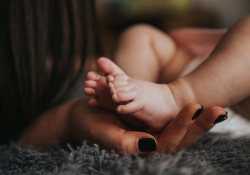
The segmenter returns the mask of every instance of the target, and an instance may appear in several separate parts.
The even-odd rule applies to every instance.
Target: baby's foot
[[[99,106],[103,108],[111,111],[116,112],[117,104],[112,99],[110,94],[110,90],[107,84],[106,80],[106,76],[104,76],[96,72],[90,71],[92,72],[88,72],[87,76],[87,80],[85,83],[84,93],[89,96],[95,96],[89,100],[89,104],[92,106]],[[99,70],[106,74],[112,75],[119,74],[125,74],[117,65],[110,60],[106,58],[101,58],[97,60],[97,66]],[[129,115],[121,115],[120,113],[119,118],[121,119],[128,124],[138,129],[139,128],[145,128],[146,124],[142,121]]]
[[[118,113],[123,114],[130,114],[139,119],[143,121],[152,129],[157,132],[161,131],[176,115],[179,109],[171,92],[168,86],[163,84],[157,84],[145,81],[139,80],[134,79],[127,76],[126,74],[122,73],[123,74],[111,75],[107,76],[107,81],[111,92],[113,101],[118,104],[116,109]]]
[[[89,71],[87,75],[87,81],[85,81],[85,85],[84,92],[87,96],[95,96],[89,100],[89,104],[92,106],[100,106],[106,109],[111,111],[115,111],[117,106],[117,104],[113,102],[110,95],[110,91],[107,85],[106,78],[106,76],[104,76],[96,72],[92,71]],[[112,61],[106,58],[101,58],[97,60],[97,66],[99,70],[107,74],[107,73],[111,75],[117,74],[124,73],[120,68],[115,65]]]

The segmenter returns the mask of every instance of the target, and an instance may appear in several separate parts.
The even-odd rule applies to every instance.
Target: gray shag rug
[[[156,154],[152,157],[131,156],[121,156],[112,151],[110,152],[104,150],[100,150],[97,145],[89,146],[83,143],[81,147],[73,148],[69,145],[67,150],[64,150],[57,146],[57,144],[52,144],[48,150],[44,151],[40,151],[33,148],[21,147],[15,144],[9,145],[4,145],[0,146],[0,174],[3,175],[17,174],[38,175],[49,175],[53,174],[64,175],[96,174],[105,175],[117,174],[120,175],[141,174],[145,175],[152,174],[156,175],[167,174],[171,175],[182,174],[195,174],[199,175],[204,174],[242,174],[250,174],[250,138],[239,138],[233,139],[228,135],[221,135],[208,133],[202,137],[199,141],[194,144],[189,148],[181,152],[161,156]]]

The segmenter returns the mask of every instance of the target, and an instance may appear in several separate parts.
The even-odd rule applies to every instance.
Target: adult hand
[[[129,155],[137,153],[142,154],[150,154],[156,151],[161,154],[170,152],[175,150],[179,150],[189,146],[200,138],[201,138],[203,134],[215,126],[216,123],[226,119],[227,115],[224,109],[220,107],[212,107],[203,111],[199,116],[197,114],[201,112],[199,104],[194,103],[190,104],[183,108],[173,120],[166,127],[160,134],[152,135],[144,132],[132,131],[119,120],[115,115],[101,109],[88,106],[86,100],[79,100],[72,109],[71,114],[71,126],[73,126],[70,135],[74,135],[76,140],[81,141],[86,139],[88,144],[97,143],[102,147],[111,150],[115,150],[122,154],[129,154]],[[193,119],[195,115],[197,118]]]
[[[111,113],[96,107],[92,107],[88,105],[88,99],[79,99],[67,103],[56,108],[52,109],[44,114],[21,135],[20,140],[25,144],[32,145],[38,147],[47,147],[52,141],[57,140],[60,144],[64,144],[70,142],[87,140],[88,144],[98,143],[103,148],[116,151],[122,154],[129,154],[129,155],[137,153],[142,154],[151,154],[156,151],[161,154],[175,150],[179,150],[190,145],[199,139],[203,134],[214,126],[216,122],[225,120],[227,117],[223,108],[219,107],[213,107],[205,110],[197,117],[197,110],[201,108],[201,106],[197,104],[190,104],[183,108],[175,118],[166,127],[160,134],[151,135],[145,132],[133,131],[128,127],[124,125],[118,117]],[[198,118],[192,120],[194,115]]]

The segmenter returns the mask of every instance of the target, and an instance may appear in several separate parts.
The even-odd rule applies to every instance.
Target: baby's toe
[[[128,84],[128,81],[122,80],[115,80],[117,81],[114,80],[113,82],[109,82],[108,85],[110,89],[111,94],[116,93],[117,92],[115,88],[117,86],[124,86]]]
[[[110,75],[109,74],[106,78],[107,83],[114,81],[114,76]]]
[[[116,81],[116,79],[113,81],[108,83],[108,84],[110,88],[113,87],[121,85],[127,85],[129,82],[125,80],[121,80],[117,79]]]
[[[116,80],[128,80],[129,77],[125,74],[119,74],[115,75],[108,75],[107,77],[107,81],[108,83],[113,81]]]
[[[116,90],[114,87],[111,87],[110,90],[110,94],[112,95],[118,92]]]
[[[98,106],[98,102],[97,99],[93,98],[91,98],[88,102],[89,105],[92,106]]]
[[[131,114],[141,109],[141,105],[139,103],[135,102],[130,102],[132,103],[129,103],[125,105],[119,105],[117,108],[117,112],[123,114]]]
[[[88,88],[95,88],[97,84],[97,82],[92,80],[89,80],[85,81],[85,87]]]
[[[108,83],[108,87],[109,85],[111,95],[112,95],[118,92],[119,89],[123,88],[121,87],[118,86],[127,86],[129,87],[124,87],[124,89],[127,89],[127,91],[131,90],[133,87],[132,88],[130,84],[129,86],[129,82],[127,80],[115,79],[114,80]],[[118,91],[116,88],[116,87],[118,87]]]
[[[123,91],[115,93],[112,95],[112,97],[113,101],[117,103],[121,102],[125,102],[129,101],[134,100],[137,94],[136,92],[132,91],[128,91],[122,92]]]
[[[129,77],[125,74],[116,74],[118,75],[114,75],[114,79],[127,80],[128,80]]]
[[[84,93],[89,96],[94,96],[96,93],[95,89],[91,88],[86,88],[88,87],[84,88]]]
[[[110,90],[111,95],[113,95],[115,93],[123,91],[123,92],[127,91],[131,91],[132,90],[134,86],[133,83],[129,83],[126,85],[120,85],[113,87],[112,88],[112,84]]]
[[[87,73],[87,80],[92,80],[96,81],[100,79],[101,75],[96,72],[92,71],[91,71]]]
[[[133,83],[130,83],[126,85],[120,85],[113,87],[115,88],[117,92],[121,92],[130,91],[132,90],[134,86]]]
[[[124,73],[116,64],[109,59],[102,57],[97,60],[97,65],[98,69],[104,73],[111,75],[119,74]]]

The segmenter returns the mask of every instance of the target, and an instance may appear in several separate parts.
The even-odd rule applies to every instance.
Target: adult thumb
[[[126,132],[119,134],[116,135],[112,143],[112,148],[121,154],[129,155],[138,154],[150,154],[154,153],[157,149],[157,145],[155,139],[152,135],[143,132],[131,131],[126,131]]]

